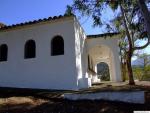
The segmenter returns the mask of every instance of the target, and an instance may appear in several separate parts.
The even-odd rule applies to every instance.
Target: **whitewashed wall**
[[[29,25],[24,27],[19,27],[15,29],[5,31],[0,31],[0,44],[7,44],[8,46],[8,61],[4,62],[0,62],[0,86],[14,87],[29,88],[55,89],[77,89],[77,80],[76,69],[75,50],[75,46],[74,23],[74,17],[70,17],[63,19],[59,19],[55,21],[42,23],[33,25]],[[51,47],[50,43],[52,38],[57,35],[61,35],[63,37],[64,41],[64,55],[56,56],[51,56],[51,51],[50,47]],[[31,39],[35,40],[36,44],[36,58],[28,59],[24,59],[24,48],[25,42],[30,39]]]
[[[87,67],[87,54],[86,56],[87,52],[86,41],[85,42],[86,36],[83,29],[82,28],[79,23],[77,19],[75,17],[75,24],[74,22],[75,30],[75,51],[76,55],[75,53],[76,59],[76,66],[77,74],[78,86],[79,90],[81,88],[87,88],[91,86],[91,82],[90,77],[89,79],[86,75]]]

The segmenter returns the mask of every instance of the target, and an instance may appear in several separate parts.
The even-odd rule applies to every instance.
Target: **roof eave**
[[[61,19],[71,18],[72,16],[74,18],[76,16],[72,15],[62,15],[64,16],[60,15],[58,16],[50,17],[42,19],[31,21],[17,24],[13,25],[15,24],[8,26],[4,26],[0,28],[0,31],[4,31],[11,30],[13,29],[22,27],[32,25],[43,23],[49,22],[53,22],[57,21]]]

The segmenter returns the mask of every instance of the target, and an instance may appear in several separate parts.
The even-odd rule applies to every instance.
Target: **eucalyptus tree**
[[[135,84],[133,76],[133,73],[131,65],[131,59],[133,55],[134,51],[145,48],[146,47],[149,45],[150,40],[147,36],[147,33],[145,29],[143,17],[139,10],[138,3],[136,0],[74,0],[73,5],[71,6],[67,6],[67,8],[66,13],[69,14],[73,13],[75,14],[77,10],[82,16],[91,16],[93,20],[93,25],[96,26],[101,26],[105,25],[108,31],[111,32],[118,32],[121,34],[122,40],[120,44],[121,52],[123,55],[124,61],[126,62],[128,73],[129,79],[129,83],[130,85],[134,85]],[[103,23],[102,18],[101,20],[102,15],[102,11],[109,6],[117,15],[113,19],[107,23]],[[144,38],[147,42],[141,46],[140,44],[140,46],[136,44],[138,40],[143,40]]]

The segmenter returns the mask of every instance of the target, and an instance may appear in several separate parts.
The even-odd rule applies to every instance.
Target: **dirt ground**
[[[27,89],[7,88],[0,88],[0,113],[134,113],[132,112],[138,110],[142,111],[145,110],[149,110],[150,112],[150,86],[146,84],[139,84],[135,86],[129,86],[123,83],[117,84],[112,83],[110,84],[97,84],[92,88],[79,91],[68,91],[48,90]],[[107,90],[111,91],[115,91],[138,90],[144,90],[146,93],[146,100],[147,100],[145,104],[135,104],[119,102],[115,102],[102,100],[97,100],[91,101],[87,100],[73,101],[63,99],[61,95],[65,93],[85,93],[101,91],[107,91]]]

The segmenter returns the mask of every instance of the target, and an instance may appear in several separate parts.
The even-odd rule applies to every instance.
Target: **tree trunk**
[[[129,79],[129,85],[135,85],[134,78],[133,77],[133,73],[131,63],[131,55],[128,55],[127,62],[127,66]]]
[[[150,14],[147,7],[145,3],[145,0],[138,0],[138,4],[142,13],[142,14],[144,18],[145,23],[148,35],[149,40],[150,38]]]
[[[124,62],[123,65],[122,69],[123,71],[123,82],[127,81],[126,80],[126,71],[127,73],[126,66],[126,62]]]
[[[133,77],[133,73],[131,63],[131,58],[133,54],[133,46],[132,48],[133,44],[132,46],[132,41],[128,27],[126,22],[126,18],[124,9],[122,5],[120,3],[120,6],[123,17],[124,24],[126,32],[127,37],[129,44],[129,50],[128,51],[126,61],[127,59],[126,64],[127,62],[127,67],[129,79],[129,85],[135,85],[134,78]]]

